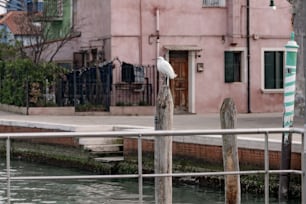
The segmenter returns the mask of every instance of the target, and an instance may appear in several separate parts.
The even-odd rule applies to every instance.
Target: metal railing
[[[301,184],[302,188],[301,197],[301,203],[306,204],[306,178],[305,174],[306,166],[306,149],[305,144],[304,129],[292,128],[264,128],[260,129],[225,129],[203,130],[171,131],[145,131],[141,130],[133,132],[122,131],[118,132],[113,131],[111,132],[53,132],[45,133],[47,132],[33,133],[0,133],[0,139],[6,139],[6,168],[7,173],[6,176],[0,177],[0,180],[7,180],[7,203],[10,203],[11,195],[11,182],[18,180],[61,180],[96,179],[127,178],[138,178],[139,198],[139,203],[143,203],[143,178],[168,177],[205,176],[240,175],[261,174],[265,175],[264,181],[265,187],[265,203],[269,204],[269,175],[272,174],[288,173],[301,175]],[[42,138],[59,138],[61,137],[71,137],[75,138],[84,137],[134,137],[138,138],[138,174],[103,175],[87,175],[65,176],[11,176],[10,171],[10,166],[11,139]],[[176,173],[154,174],[142,174],[142,139],[146,137],[151,137],[173,136],[173,137],[182,136],[217,135],[226,135],[229,134],[242,135],[259,134],[264,135],[264,170],[235,171],[221,172]],[[280,134],[285,133],[297,134],[301,136],[301,170],[269,170],[269,134]]]

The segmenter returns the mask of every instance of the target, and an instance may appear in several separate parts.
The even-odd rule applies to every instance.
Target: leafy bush
[[[19,59],[12,60],[0,61],[0,102],[4,104],[14,105],[19,106],[26,106],[28,99],[31,106],[39,106],[43,105],[42,99],[43,87],[47,86],[46,82],[54,82],[60,75],[64,73],[64,69],[52,63],[46,63],[34,64],[30,59],[24,58],[17,58]]]

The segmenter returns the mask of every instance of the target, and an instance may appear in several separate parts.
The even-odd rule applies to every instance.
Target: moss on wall
[[[21,141],[12,141],[11,155],[12,159],[19,159],[21,160],[58,166],[68,168],[75,168],[88,171],[99,174],[137,174],[138,170],[138,166],[137,156],[132,156],[126,157],[124,161],[118,162],[102,163],[94,160],[89,152],[79,147],[57,145],[53,145],[23,142]],[[200,172],[223,171],[223,167],[219,165],[214,165],[205,163],[201,163],[194,160],[179,158],[173,158],[173,172]],[[193,185],[206,186],[213,187],[217,189],[223,189],[224,185],[223,176],[203,176],[199,177],[173,177],[173,183],[183,183]],[[260,174],[256,174],[252,175],[245,175],[241,176],[241,191],[262,195],[264,192],[264,175]],[[300,198],[301,188],[301,183],[300,176],[296,175],[291,176],[290,196],[293,198]],[[152,155],[143,155],[143,173],[153,173],[154,169],[154,159]],[[270,194],[277,196],[278,192],[278,175],[274,174],[270,174]],[[5,140],[0,140],[0,157],[5,157],[6,152],[5,147]],[[250,166],[241,167],[242,170],[253,169],[255,168]]]

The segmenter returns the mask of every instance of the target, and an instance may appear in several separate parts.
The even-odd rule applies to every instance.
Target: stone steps
[[[123,144],[100,144],[98,145],[85,145],[83,146],[85,150],[87,150],[94,153],[95,152],[115,152],[122,151],[123,147]]]
[[[89,151],[92,156],[93,159],[100,162],[116,162],[124,160],[123,155],[123,139],[121,138],[79,138],[79,144],[83,146],[84,150]]]
[[[106,163],[111,162],[116,162],[123,161],[124,159],[124,157],[122,156],[116,156],[118,157],[112,156],[114,157],[98,157],[93,159],[100,162],[102,162]]]
[[[121,138],[97,138],[87,137],[85,138],[79,138],[78,142],[79,142],[80,145],[96,145],[103,144],[101,145],[108,144],[114,144],[115,142],[115,144],[119,143],[117,144],[121,144],[123,143],[123,139]]]

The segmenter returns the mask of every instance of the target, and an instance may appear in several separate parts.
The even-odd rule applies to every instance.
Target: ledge
[[[155,113],[155,106],[110,106],[110,114],[113,115],[137,115],[135,116],[142,115],[154,115]]]
[[[28,115],[74,115],[75,113],[75,111],[74,107],[68,106],[66,107],[29,107],[28,110]],[[26,115],[27,115],[27,108],[25,107],[21,107],[10,105],[4,104],[0,104],[0,110],[10,112]]]

